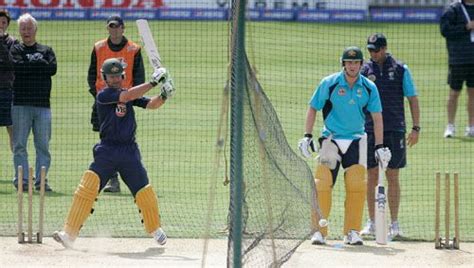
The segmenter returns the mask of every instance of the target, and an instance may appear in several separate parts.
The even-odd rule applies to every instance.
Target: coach
[[[20,164],[25,170],[24,174],[23,185],[27,184],[28,172],[28,162],[27,143],[29,134],[32,129],[34,136],[34,142],[36,153],[36,175],[35,188],[39,191],[40,183],[40,172],[42,166],[46,167],[47,172],[51,162],[51,156],[49,150],[49,144],[51,137],[51,119],[50,98],[52,85],[52,81],[51,77],[55,75],[57,70],[56,58],[52,48],[36,42],[36,35],[38,27],[36,19],[26,12],[18,20],[19,31],[22,41],[18,44],[13,45],[11,49],[11,54],[15,72],[15,80],[13,86],[13,104],[12,111],[13,133],[13,142],[15,177],[13,182],[16,188],[18,185],[17,168]],[[52,191],[47,181],[44,189],[49,192]]]

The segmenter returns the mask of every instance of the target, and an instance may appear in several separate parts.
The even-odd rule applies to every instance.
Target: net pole
[[[242,267],[242,217],[243,195],[243,158],[242,154],[243,134],[243,106],[245,79],[245,70],[244,66],[245,53],[244,49],[245,19],[245,12],[246,0],[235,0],[233,7],[233,28],[231,44],[232,45],[231,72],[231,149],[230,157],[231,197],[233,212],[230,234],[232,237],[233,267],[238,268]]]

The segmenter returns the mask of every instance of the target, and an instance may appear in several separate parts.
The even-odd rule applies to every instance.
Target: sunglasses
[[[112,28],[118,28],[121,26],[118,24],[110,24],[109,27]]]

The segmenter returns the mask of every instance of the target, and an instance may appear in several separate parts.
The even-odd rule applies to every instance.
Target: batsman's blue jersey
[[[361,75],[351,89],[345,79],[344,72],[341,71],[324,78],[314,93],[309,103],[312,108],[323,113],[324,125],[322,132],[322,136],[327,137],[332,134],[334,139],[347,139],[352,140],[360,138],[365,132],[364,124],[365,124],[366,111],[371,112],[381,112],[382,109],[378,91],[374,83]]]
[[[379,92],[383,109],[383,115],[384,131],[394,131],[405,132],[406,130],[404,106],[404,97],[417,96],[417,91],[412,78],[409,68],[403,63],[398,61],[389,54],[387,54],[387,57],[382,66],[371,60],[365,63],[362,69],[361,73],[376,84]],[[371,117],[367,117],[366,127],[366,131],[373,132],[373,123]]]
[[[98,93],[96,100],[100,126],[100,134],[101,142],[111,144],[127,144],[135,142],[136,121],[133,106],[137,106],[145,109],[150,99],[144,97],[125,103],[119,102],[120,93],[126,89],[120,90],[109,88],[107,88]]]
[[[145,108],[149,102],[149,98],[140,98],[129,102],[123,103],[119,102],[120,93],[125,90],[106,88],[98,94],[96,100],[100,126],[100,142],[94,146],[93,152],[94,156],[94,160],[90,165],[89,169],[95,172],[100,177],[100,191],[104,187],[110,177],[118,172],[134,196],[141,189],[149,183],[148,175],[141,161],[141,155],[137,144],[135,141],[136,121],[133,106]]]

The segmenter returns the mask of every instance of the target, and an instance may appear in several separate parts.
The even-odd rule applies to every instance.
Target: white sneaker
[[[354,230],[350,230],[346,236],[344,238],[344,242],[345,244],[354,245],[363,245],[363,241],[358,232]]]
[[[375,224],[372,220],[368,219],[365,227],[360,231],[360,235],[364,236],[368,236],[369,235],[374,236],[375,234]]]
[[[447,138],[455,137],[454,136],[456,131],[455,128],[454,124],[448,124],[444,133],[444,137]]]
[[[400,237],[403,236],[403,233],[399,225],[398,221],[393,221],[389,228],[389,236],[392,238],[396,237]]]
[[[165,245],[167,241],[167,236],[163,230],[161,229],[163,228],[158,228],[153,234],[153,236],[156,242],[160,245]]]
[[[64,247],[69,249],[73,248],[74,239],[71,238],[66,232],[62,231],[55,231],[53,234],[53,238],[56,242],[61,243]]]
[[[465,136],[468,137],[474,137],[474,127],[466,127],[465,132]]]
[[[324,237],[320,231],[316,231],[311,238],[311,243],[314,245],[325,245],[326,243],[326,241]]]

